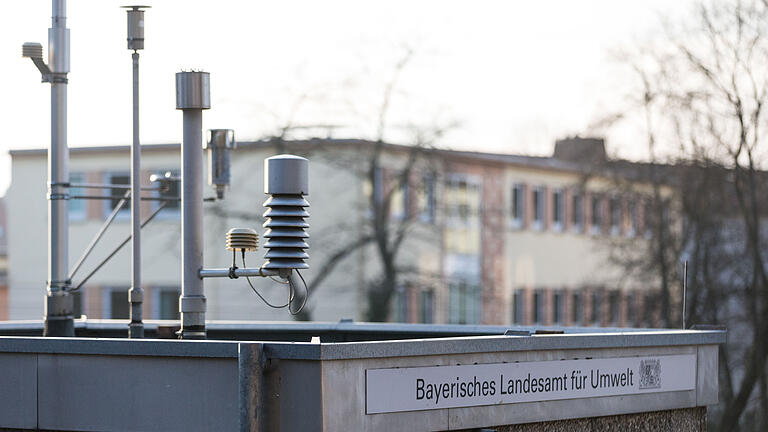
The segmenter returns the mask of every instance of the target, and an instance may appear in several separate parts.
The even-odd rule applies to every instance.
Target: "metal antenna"
[[[144,48],[144,9],[150,6],[136,6],[122,6],[127,9],[127,48],[133,51],[132,55],[133,87],[133,139],[131,149],[131,237],[131,286],[128,293],[130,317],[129,332],[129,338],[144,338],[144,333],[142,308],[144,291],[141,285],[141,221],[140,198],[141,181],[140,177],[141,163],[141,155],[139,133],[139,50]]]
[[[689,261],[685,260],[683,265],[683,269],[682,302],[682,329],[684,330],[686,327],[686,320],[685,316],[686,312],[686,304],[687,282],[687,272],[688,262]]]

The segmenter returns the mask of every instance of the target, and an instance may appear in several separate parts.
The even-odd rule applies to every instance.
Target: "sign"
[[[477,406],[568,399],[693,390],[696,385],[696,354],[684,355],[673,355],[549,361],[378,369],[366,369],[366,414]]]

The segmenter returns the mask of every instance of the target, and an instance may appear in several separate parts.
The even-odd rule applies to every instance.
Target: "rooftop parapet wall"
[[[724,331],[652,331],[629,332],[596,330],[592,333],[518,336],[478,336],[412,340],[333,343],[151,340],[120,339],[0,337],[0,364],[5,372],[0,379],[0,428],[76,430],[188,430],[450,430],[708,406],[717,402],[717,345],[725,341]],[[542,367],[567,367],[573,362],[602,362],[600,368],[619,362],[636,363],[645,359],[662,361],[661,386],[678,374],[692,377],[683,391],[625,389],[613,396],[549,399],[546,394],[535,401],[485,404],[460,400],[449,407],[422,407],[415,410],[370,413],[376,386],[366,376],[375,370],[396,374],[439,371],[459,367],[460,373],[481,376],[476,368],[528,368],[535,373]],[[668,359],[681,358],[696,370],[678,371],[665,366]],[[365,329],[365,324],[345,324],[351,334]],[[401,398],[395,385],[386,385],[393,399]],[[315,329],[317,334],[325,330],[322,324]],[[302,415],[296,416],[296,407],[301,407]]]

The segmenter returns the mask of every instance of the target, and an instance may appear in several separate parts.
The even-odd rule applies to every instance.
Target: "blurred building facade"
[[[7,236],[8,230],[5,206],[5,199],[0,196],[0,320],[7,320],[9,315],[8,286],[8,253]]]
[[[313,320],[365,319],[369,287],[383,272],[375,241],[357,242],[371,235],[372,203],[386,203],[384,223],[405,235],[397,256],[398,283],[389,314],[391,321],[437,323],[552,325],[647,326],[654,325],[653,283],[624,277],[622,268],[610,259],[610,243],[617,239],[646,242],[643,199],[627,199],[612,176],[599,166],[607,161],[603,140],[577,138],[558,141],[552,158],[426,149],[387,144],[372,167],[375,143],[359,140],[328,139],[240,142],[232,157],[232,184],[224,200],[204,203],[205,267],[229,267],[232,257],[224,249],[224,233],[231,227],[252,227],[263,233],[263,159],[285,151],[310,158],[310,268],[304,276],[311,285],[324,271],[329,275],[311,294],[308,306]],[[10,319],[41,319],[46,272],[46,152],[42,150],[12,150],[12,183],[7,195],[8,211],[9,286],[6,302]],[[180,278],[180,217],[177,203],[164,210],[143,230],[143,275],[145,318],[177,319]],[[95,318],[126,318],[128,313],[129,250],[127,246],[87,282],[76,298],[76,313]],[[290,314],[265,307],[243,280],[208,279],[206,285],[209,319],[286,320]],[[129,166],[128,146],[71,148],[71,183],[128,183]],[[78,258],[117,200],[70,200],[70,264]],[[143,145],[142,180],[154,173],[179,173],[179,144]],[[126,207],[72,281],[76,286],[129,232],[129,211]],[[257,277],[253,285],[275,303],[288,296],[283,286]],[[262,252],[249,256],[249,267],[263,263]],[[145,201],[142,212],[146,218],[159,204]],[[648,190],[642,180],[629,181],[639,191]],[[402,179],[403,170],[410,166],[406,180]],[[347,253],[339,253],[360,242]]]

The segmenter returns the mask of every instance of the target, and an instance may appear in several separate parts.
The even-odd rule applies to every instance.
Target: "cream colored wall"
[[[505,234],[507,262],[506,281],[507,317],[511,317],[512,290],[541,288],[554,289],[579,289],[586,286],[600,286],[616,289],[626,289],[637,287],[636,283],[624,277],[622,269],[610,261],[611,242],[626,241],[639,244],[647,240],[638,236],[630,237],[603,233],[595,235],[589,233],[589,229],[578,231],[569,228],[558,231],[552,229],[514,228],[510,223]],[[544,186],[564,189],[584,186],[588,192],[609,193],[616,186],[609,178],[593,177],[585,182],[581,174],[511,166],[506,169],[507,192],[505,196],[505,206],[508,220],[512,188],[515,183],[522,183],[530,186]],[[647,192],[646,185],[636,185],[635,189],[641,192]],[[583,224],[589,224],[584,214]],[[565,214],[565,218],[570,218],[570,214]],[[672,193],[665,189],[664,194]]]
[[[12,182],[8,195],[9,238],[11,319],[40,319],[47,275],[46,216],[45,184],[46,180],[46,158],[44,154],[30,156],[14,156]],[[273,154],[265,150],[240,149],[233,154],[232,185],[223,203],[204,203],[204,258],[206,267],[229,267],[232,256],[224,249],[224,234],[229,228],[237,226],[251,227],[262,233],[263,203],[266,197],[263,192],[263,159]],[[357,196],[349,193],[350,185],[356,184],[349,172],[317,158],[310,161],[310,215],[310,269],[302,273],[308,283],[316,276],[327,256],[351,238],[357,222],[354,210]],[[180,286],[180,222],[179,217],[158,217],[142,231],[142,281],[145,286]],[[208,300],[208,319],[240,319],[291,320],[287,311],[270,309],[259,300],[244,280],[208,279],[205,284]],[[311,296],[309,305],[316,320],[338,320],[345,317],[357,318],[357,260],[351,257],[341,262],[319,290]],[[73,153],[71,157],[71,172],[90,172],[127,171],[128,152],[111,152],[88,153]],[[89,281],[89,285],[125,287],[129,285],[129,247],[128,245]],[[74,280],[75,284],[116,245],[129,234],[128,218],[115,220]],[[81,221],[71,221],[69,263],[74,263],[102,223],[103,218]],[[178,169],[179,164],[177,151],[144,151],[142,162],[143,171]],[[275,303],[285,302],[287,291],[284,286],[267,279],[252,278],[255,287]],[[263,263],[264,250],[246,256],[248,265],[254,267]],[[210,207],[219,205],[229,216],[217,217]],[[204,196],[214,195],[209,186],[204,184]],[[244,219],[235,218],[238,212],[249,216]]]
[[[46,224],[47,218],[46,197],[46,163],[44,157],[14,157],[12,165],[12,183],[7,192],[6,210],[8,219],[9,283],[9,319],[41,319],[43,314],[42,302],[45,291],[47,272],[47,235]]]

